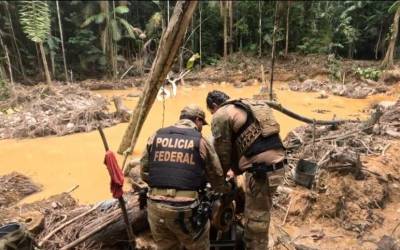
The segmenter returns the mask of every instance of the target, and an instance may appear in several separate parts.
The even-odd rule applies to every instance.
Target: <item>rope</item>
[[[165,96],[166,92],[165,94],[164,82],[162,85],[163,94],[162,92],[163,101],[162,104],[163,104],[162,119],[162,128],[164,127],[165,117]]]

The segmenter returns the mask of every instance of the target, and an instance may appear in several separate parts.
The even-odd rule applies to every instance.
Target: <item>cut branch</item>
[[[189,25],[198,2],[199,1],[178,1],[175,6],[174,11],[169,23],[166,31],[162,36],[155,60],[154,60],[150,74],[146,81],[144,91],[133,113],[118,150],[118,153],[121,154],[129,148],[132,151],[137,141],[140,132],[146,118],[156,98],[158,91],[171,68],[178,51],[183,42],[184,36]]]
[[[270,107],[287,115],[290,117],[295,119],[306,123],[311,124],[315,122],[316,125],[335,125],[342,124],[348,122],[360,122],[357,120],[318,120],[312,119],[305,117],[283,107],[280,103],[272,101],[266,101],[266,102]]]

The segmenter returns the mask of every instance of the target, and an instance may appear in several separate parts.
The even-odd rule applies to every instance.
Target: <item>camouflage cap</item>
[[[203,120],[203,124],[205,125],[209,125],[208,124],[205,119],[205,113],[202,109],[202,108],[197,105],[193,104],[186,106],[182,109],[180,114],[181,116],[185,115],[188,116],[197,117]]]

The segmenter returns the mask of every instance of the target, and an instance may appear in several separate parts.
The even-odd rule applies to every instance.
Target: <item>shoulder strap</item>
[[[239,129],[235,134],[234,132],[233,139],[232,137],[233,142],[252,124],[255,120],[255,119],[251,110],[252,109],[241,100],[243,100],[242,98],[240,99],[230,100],[226,102],[225,102],[220,106],[226,106],[224,105],[232,104],[241,109],[245,111],[247,115],[246,121]]]

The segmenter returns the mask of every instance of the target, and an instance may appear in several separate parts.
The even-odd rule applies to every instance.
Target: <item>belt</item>
[[[149,195],[156,196],[163,196],[175,198],[176,197],[182,197],[189,198],[198,199],[198,193],[197,191],[187,190],[166,189],[158,188],[151,188],[149,192]]]
[[[265,173],[270,172],[283,168],[285,164],[285,160],[274,164],[268,165],[264,163],[254,163],[253,162],[252,167],[246,169],[247,172],[256,173]]]
[[[150,197],[150,200],[156,203],[159,203],[175,207],[183,207],[192,205],[195,206],[199,205],[197,200],[191,201],[171,201],[165,200],[151,199]]]

